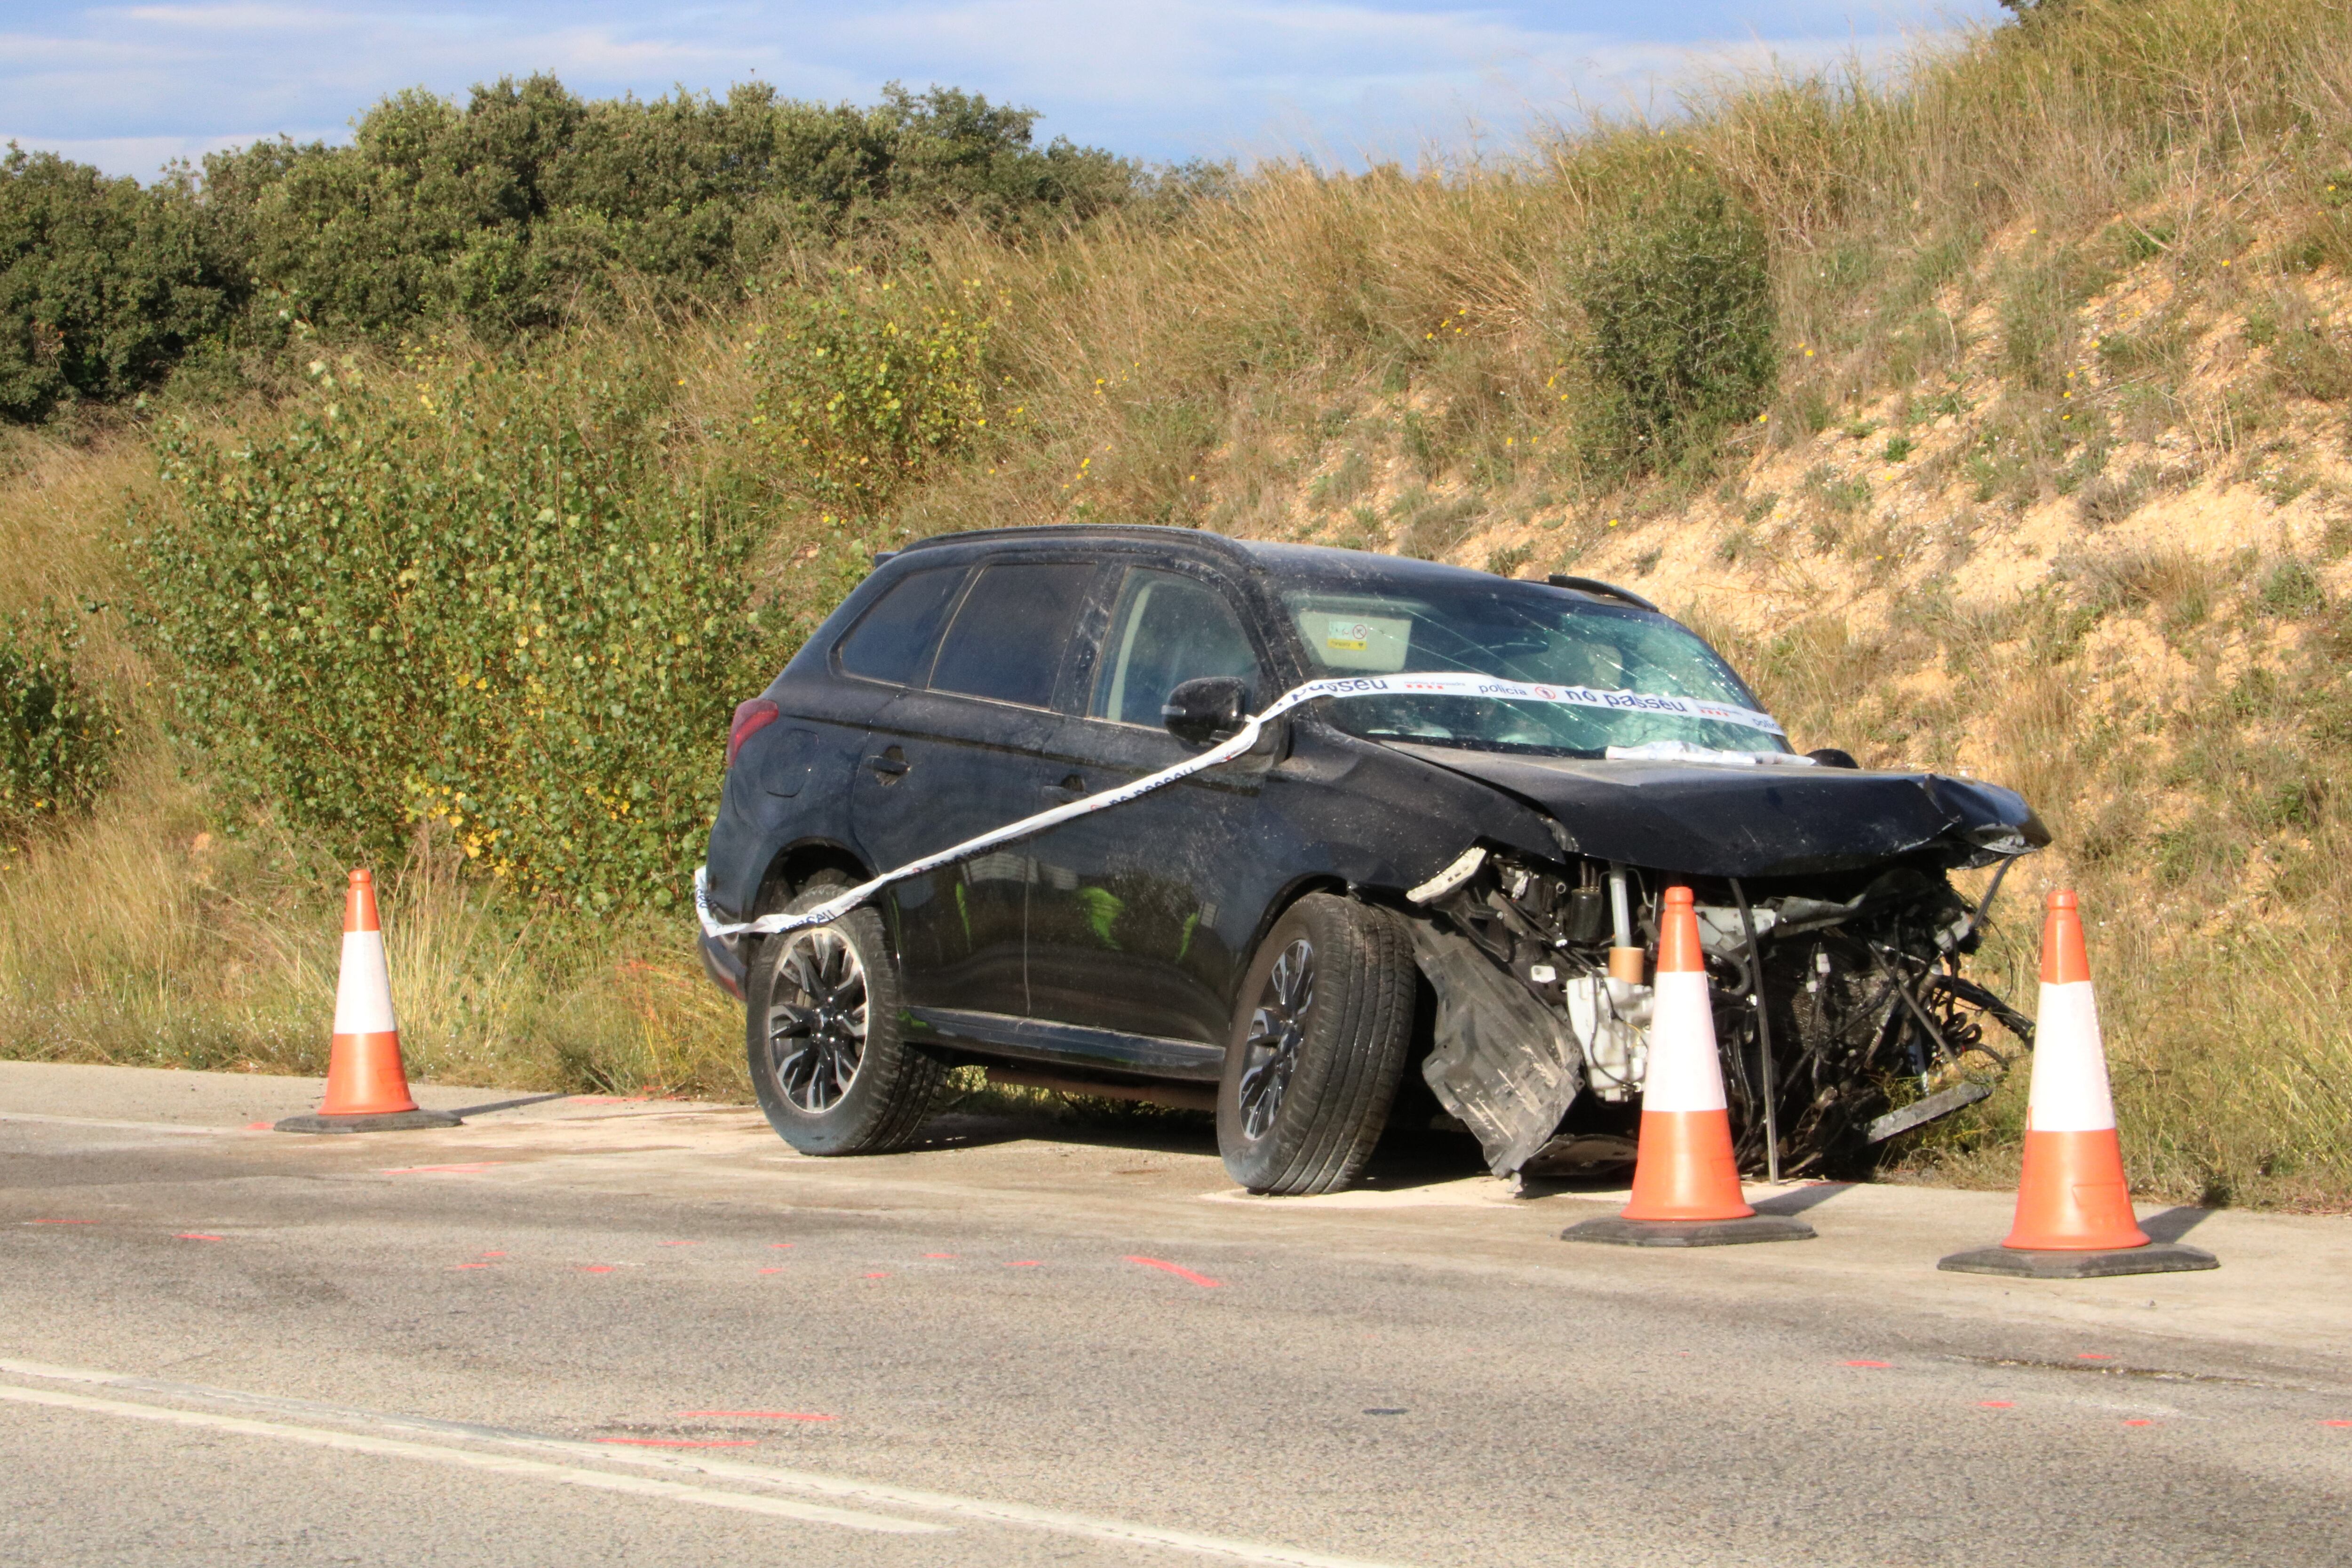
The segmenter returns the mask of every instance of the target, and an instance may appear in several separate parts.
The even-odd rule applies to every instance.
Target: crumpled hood
[[[1824,767],[1736,767],[1683,763],[1532,757],[1390,742],[1395,749],[1517,795],[1553,816],[1586,857],[1700,876],[1765,878],[1850,870],[1926,851],[1948,867],[1983,862],[1994,849],[2011,853],[2048,845],[2050,833],[2019,794],[1997,786],[1927,773],[1859,771]]]

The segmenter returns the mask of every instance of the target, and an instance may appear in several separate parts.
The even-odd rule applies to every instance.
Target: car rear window
[[[961,604],[942,644],[929,680],[933,689],[1042,708],[1048,706],[1077,611],[1097,570],[1093,564],[1065,563],[1008,563],[986,567]]]
[[[918,677],[955,591],[964,577],[964,568],[952,566],[910,572],[889,589],[865,614],[839,645],[838,655],[841,669],[854,676],[897,684],[908,684]]]

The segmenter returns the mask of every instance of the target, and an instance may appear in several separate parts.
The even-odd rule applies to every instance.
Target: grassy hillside
[[[1583,132],[1508,163],[1346,176],[1277,166],[1182,201],[1115,206],[1045,235],[929,216],[777,249],[736,307],[631,317],[517,346],[447,335],[397,352],[321,337],[309,374],[269,399],[202,409],[162,438],[232,466],[158,465],[148,426],[54,427],[14,437],[0,485],[0,608],[98,600],[82,666],[121,718],[112,783],[87,819],[30,826],[0,889],[0,1035],[12,1053],[305,1068],[322,1051],[336,866],[361,842],[394,855],[394,977],[425,1069],[536,1083],[733,1088],[734,1021],[698,984],[680,922],[646,900],[590,923],[554,877],[485,867],[467,814],[402,808],[398,777],[368,823],[343,822],[272,791],[190,704],[186,659],[136,622],[184,589],[131,541],[233,538],[289,496],[267,454],[317,437],[428,478],[467,439],[470,473],[529,469],[443,395],[459,380],[501,408],[573,387],[541,424],[592,444],[625,427],[644,475],[740,531],[750,668],[777,664],[876,545],[950,528],[1064,520],[1158,521],[1407,552],[1528,575],[1567,567],[1627,581],[1703,627],[1756,678],[1798,742],[2001,779],[2036,801],[2059,844],[2011,879],[1989,963],[2030,1000],[2035,897],[2063,881],[2084,893],[2134,1175],[2152,1194],[2309,1207],[2352,1202],[2352,1031],[2342,1006],[2352,900],[2344,760],[2352,750],[2352,7],[2273,0],[2073,0],[1918,61],[1900,78],[1735,82],[1684,121]],[[2022,1077],[1969,1124],[1935,1132],[1905,1158],[1918,1173],[1989,1184],[2013,1174]],[[708,798],[729,692],[696,693],[646,721],[709,733]],[[423,700],[386,708],[410,763],[447,719]],[[401,526],[432,534],[427,483],[403,492]]]

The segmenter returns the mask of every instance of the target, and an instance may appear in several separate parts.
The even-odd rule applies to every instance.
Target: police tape
[[[1235,734],[1196,756],[1125,784],[1046,810],[877,876],[799,913],[772,913],[750,921],[718,921],[709,903],[708,866],[697,868],[694,884],[695,913],[706,936],[766,936],[838,921],[886,887],[974,857],[1085,816],[1120,805],[1244,755],[1257,744],[1265,723],[1308,701],[1326,699],[1439,697],[1543,703],[1726,722],[1780,737],[1785,731],[1769,715],[1744,707],[1686,698],[1592,688],[1518,682],[1469,672],[1419,672],[1395,675],[1328,678],[1303,683],[1244,721]]]

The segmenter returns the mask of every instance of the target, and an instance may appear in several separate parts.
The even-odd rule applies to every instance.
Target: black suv
[[[1356,1174],[1392,1113],[1475,1133],[1495,1170],[1622,1162],[1639,1110],[1656,911],[1671,882],[1695,889],[1743,1161],[1817,1169],[1984,1092],[1985,1021],[2024,1022],[1958,973],[1982,922],[1946,873],[2030,852],[2049,837],[2015,794],[1931,773],[1859,771],[1842,752],[1796,756],[1740,678],[1701,639],[1631,593],[1581,578],[1528,583],[1419,561],[1166,529],[1050,527],[937,537],[882,559],[761,696],[739,708],[699,902],[709,973],[748,1004],[750,1071],[769,1120],[799,1150],[843,1154],[901,1147],[915,1136],[947,1067],[977,1062],[1013,1082],[1215,1108],[1220,1145],[1235,1180],[1259,1192],[1327,1191]],[[887,885],[840,919],[764,936],[742,929],[1020,820],[1186,762],[1298,684],[1321,679],[1344,691],[1270,720],[1240,754],[1179,782]],[[1416,691],[1412,676],[1444,673],[1455,689]]]

